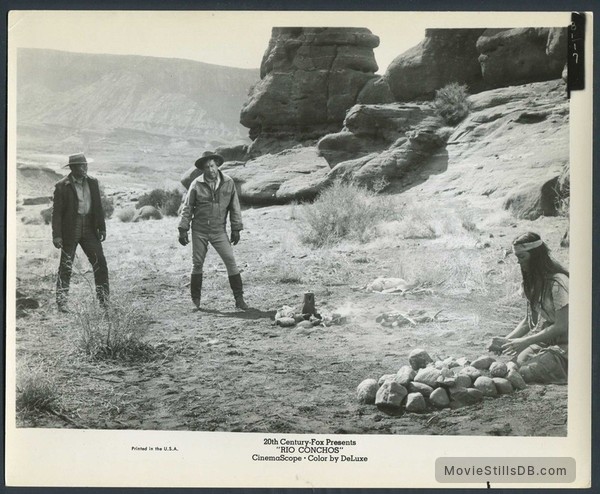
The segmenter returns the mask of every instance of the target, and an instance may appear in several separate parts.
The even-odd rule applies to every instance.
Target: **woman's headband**
[[[543,243],[544,242],[540,239],[535,241],[527,243],[519,244],[513,244],[512,249],[513,247],[513,252],[516,254],[532,250],[533,249],[540,247]]]

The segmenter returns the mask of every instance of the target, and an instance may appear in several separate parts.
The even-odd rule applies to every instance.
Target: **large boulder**
[[[364,156],[341,162],[335,165],[328,177],[328,181],[339,179],[370,188],[375,188],[376,184],[382,181],[390,182],[403,178],[408,172],[422,167],[429,157],[444,146],[446,137],[441,130],[441,122],[433,118],[426,118],[412,130],[405,132],[405,137],[400,137],[388,148],[381,152],[372,152]]]
[[[434,95],[435,91],[452,82],[467,84],[472,92],[481,89],[482,78],[476,43],[485,29],[426,29],[425,38],[421,43],[395,58],[388,67],[384,77],[396,101],[407,101],[419,98],[430,98]]]
[[[561,191],[559,184],[560,175],[555,175],[543,181],[533,181],[523,185],[507,197],[504,202],[504,208],[508,210],[516,217],[521,219],[534,220],[542,216],[557,216],[560,201],[566,197]]]
[[[483,79],[487,87],[494,88],[555,79],[560,78],[567,59],[566,40],[566,28],[517,28],[513,29],[487,29],[477,41],[476,46],[479,53],[479,58]]]
[[[298,143],[308,139],[314,139],[341,128],[347,110],[354,105],[360,92],[369,81],[374,78],[378,68],[372,50],[379,45],[379,38],[364,28],[275,27],[262,61],[260,72],[261,79],[251,90],[248,100],[242,108],[240,122],[250,129],[250,138],[295,139]],[[262,148],[250,147],[250,157],[256,157]]]
[[[238,161],[243,162],[248,159],[248,144],[239,144],[234,146],[223,146],[215,148],[215,153],[221,155],[225,161]]]
[[[158,220],[162,219],[162,215],[160,211],[155,207],[150,205],[146,205],[136,210],[133,219],[132,217],[132,222],[136,222],[148,220],[153,219]]]
[[[263,205],[288,203],[294,200],[313,200],[324,185],[324,181],[330,169],[324,158],[318,156],[316,148],[312,147],[298,147],[273,155],[265,155],[241,164],[237,162],[225,163],[221,166],[221,170],[227,174],[235,181],[241,201],[247,204]]]
[[[393,103],[395,100],[393,95],[385,78],[381,76],[369,80],[359,94],[357,100],[357,104],[380,104]]]

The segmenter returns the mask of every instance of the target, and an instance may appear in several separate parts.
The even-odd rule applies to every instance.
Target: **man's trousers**
[[[228,276],[239,275],[239,270],[236,263],[232,246],[225,231],[207,233],[196,231],[192,228],[191,234],[192,240],[192,249],[193,263],[192,274],[202,274],[203,270],[203,266],[206,256],[209,244],[213,246],[223,261],[227,270]]]
[[[72,272],[73,262],[77,246],[80,245],[93,268],[97,296],[101,304],[106,304],[109,294],[109,288],[108,269],[102,246],[96,232],[92,227],[90,220],[90,215],[77,215],[75,222],[75,234],[73,238],[63,242],[57,280],[57,302],[59,306],[63,306],[66,301],[69,289]]]

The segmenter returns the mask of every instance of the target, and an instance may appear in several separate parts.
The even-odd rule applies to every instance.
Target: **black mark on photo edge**
[[[585,60],[584,44],[585,40],[585,14],[574,12],[571,15],[571,22],[568,28],[568,33],[567,52],[568,56],[567,63],[567,89],[569,98],[571,90],[582,90],[585,86],[584,60]]]

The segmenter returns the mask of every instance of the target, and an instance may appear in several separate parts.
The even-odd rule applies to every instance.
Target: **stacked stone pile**
[[[404,365],[394,374],[383,375],[379,380],[366,379],[357,386],[357,398],[360,404],[374,404],[382,411],[390,415],[399,415],[405,412],[421,413],[448,407],[455,409],[479,403],[486,397],[495,397],[524,389],[526,384],[514,362],[501,362],[490,356],[482,356],[471,362],[463,357],[457,359],[450,357],[443,360],[434,361],[424,349],[414,349],[409,356],[409,365]]]

